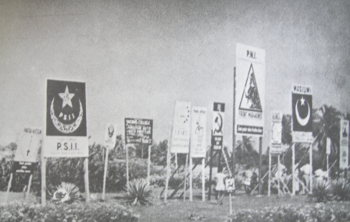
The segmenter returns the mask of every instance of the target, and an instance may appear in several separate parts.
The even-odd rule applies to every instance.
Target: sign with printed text
[[[207,112],[205,107],[193,107],[192,110],[191,132],[191,157],[194,158],[205,158],[206,156],[206,130]]]
[[[191,103],[187,102],[180,101],[176,101],[175,106],[173,125],[171,144],[171,152],[174,153],[185,153],[185,154],[189,153],[189,147],[190,139],[191,131],[190,133],[191,121]]]
[[[15,161],[13,165],[13,172],[15,173],[19,173],[32,174],[37,163],[31,162],[23,162]]]
[[[293,85],[292,90],[292,124],[293,138],[293,142],[308,143],[313,143],[312,130],[312,95],[311,86]]]
[[[108,123],[106,127],[105,134],[105,140],[104,138],[105,146],[109,148],[111,148],[110,149],[115,147],[116,141],[116,124]]]
[[[40,147],[41,147],[43,134],[42,129],[35,127],[26,127],[23,132],[19,141],[15,154],[14,161],[36,162],[40,161],[39,160],[38,152]]]
[[[340,132],[340,149],[339,168],[342,169],[347,169],[349,164],[349,159],[348,161],[349,155],[349,121],[347,120],[341,119],[341,122],[340,127],[341,125]]]
[[[149,119],[141,119],[129,118],[125,118],[125,132],[126,144],[144,144],[151,145],[152,143],[153,124],[153,120]]]
[[[263,135],[265,95],[265,50],[240,44],[237,44],[236,57],[236,80],[235,107],[235,130],[237,134],[250,135]]]
[[[225,104],[223,103],[214,103],[213,107],[213,111],[212,136],[212,145],[214,150],[221,150],[223,145],[223,134],[224,120]]]
[[[89,152],[88,145],[86,121],[86,100],[85,83],[80,82],[53,80],[47,80],[47,92],[46,115],[46,135],[44,138],[44,146],[43,153],[45,157],[87,157]]]
[[[270,153],[274,153],[278,154],[282,152],[282,114],[283,113],[274,111],[273,113],[272,111],[272,129],[271,138]]]

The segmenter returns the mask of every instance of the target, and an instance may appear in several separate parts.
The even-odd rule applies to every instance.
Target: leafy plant
[[[141,179],[137,179],[130,182],[129,181],[129,186],[125,188],[127,192],[126,196],[127,200],[127,203],[133,205],[133,206],[140,205],[150,205],[151,203],[150,199],[152,191],[145,180]]]
[[[80,195],[79,188],[75,185],[71,183],[62,182],[59,186],[56,187],[56,191],[52,194],[52,201],[56,203],[61,203],[65,202],[67,203],[71,203],[79,199],[80,197]]]
[[[346,200],[350,200],[350,186],[348,182],[344,179],[340,179],[335,181],[332,183],[332,193],[336,201],[337,200],[343,201]]]
[[[323,181],[319,181],[314,184],[312,194],[309,194],[309,198],[317,202],[326,202],[332,200],[332,195],[331,184],[328,182]]]

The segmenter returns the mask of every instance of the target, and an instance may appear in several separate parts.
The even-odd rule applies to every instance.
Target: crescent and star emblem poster
[[[46,115],[46,136],[44,142],[45,147],[44,152],[44,157],[88,157],[88,149],[86,119],[86,102],[85,83],[81,82],[64,81],[54,80],[47,80],[47,92]]]
[[[313,143],[312,130],[312,96],[311,87],[309,86],[297,85],[293,85],[292,90],[292,120],[293,138],[293,142],[309,143]]]
[[[264,117],[265,89],[265,50],[240,44],[237,44],[236,59],[236,76],[235,111],[235,130],[237,134],[246,135],[263,135]]]

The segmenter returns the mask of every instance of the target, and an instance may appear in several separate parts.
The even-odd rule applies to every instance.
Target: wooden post
[[[271,192],[271,153],[269,149],[269,161],[268,176],[268,196],[270,196]]]
[[[205,158],[203,158],[202,161],[202,200],[204,203],[205,199]]]
[[[190,172],[190,177],[189,181],[190,191],[190,202],[194,201],[193,200],[193,194],[192,187],[193,171],[192,169],[193,165],[193,160],[191,154],[191,152],[189,156],[190,160],[190,168],[189,166]]]
[[[128,145],[126,144],[125,148],[126,146],[126,178],[127,182],[126,180],[127,186],[126,186],[127,188],[127,192],[129,195],[129,164],[128,149]]]
[[[84,160],[84,178],[85,186],[86,202],[88,203],[90,202],[90,198],[89,183],[89,177],[88,162],[88,158],[87,156]]]
[[[261,175],[262,173],[261,169],[262,165],[262,137],[259,137],[259,179],[258,192],[260,196],[262,193],[262,175]]]
[[[280,165],[280,154],[278,154],[278,172],[277,170],[278,174],[278,196],[280,196],[280,182],[281,178]]]
[[[29,196],[31,187],[32,179],[33,174],[31,174],[29,178],[28,184],[27,188],[28,187],[26,194],[26,203],[29,203]]]
[[[148,148],[148,159],[147,174],[147,185],[150,186],[150,173],[151,157],[151,145],[149,145]]]
[[[41,204],[43,208],[46,204],[46,163],[47,159],[44,157],[43,152],[43,148],[41,151]]]
[[[209,175],[209,186],[208,197],[209,202],[211,198],[211,189],[212,173],[212,167],[213,151],[213,144],[210,149],[211,149],[210,152],[210,161],[209,166],[210,164]]]
[[[102,200],[105,200],[105,192],[106,182],[106,178],[108,170],[108,155],[109,151],[108,147],[105,147],[105,163],[104,170],[103,185]]]
[[[310,156],[309,154],[310,162],[309,160],[310,164],[310,194],[312,194],[313,186],[313,169],[312,154],[312,143],[310,143],[310,149],[309,147]]]
[[[5,201],[5,203],[7,203],[10,190],[12,182],[13,177],[13,173],[11,173],[10,176],[9,182],[8,183],[6,196]]]
[[[187,181],[186,183],[188,171],[188,154],[186,154],[186,160],[184,174],[185,172],[184,177],[184,192],[183,199],[185,202],[186,198],[186,193]]]
[[[328,153],[326,158],[327,170],[327,176],[329,179],[329,155]]]
[[[167,203],[167,194],[169,181],[170,173],[170,146],[168,146],[167,153],[167,174],[165,187],[164,198],[164,202]]]
[[[235,172],[235,142],[236,138],[235,133],[235,104],[236,86],[236,67],[234,67],[233,87],[233,119],[232,136],[232,168],[232,172],[234,178]]]
[[[292,196],[296,195],[295,194],[295,143],[293,143],[292,148]]]

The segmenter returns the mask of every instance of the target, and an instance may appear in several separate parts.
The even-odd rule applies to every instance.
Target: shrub
[[[343,201],[346,200],[350,200],[350,186],[348,181],[342,178],[342,179],[337,180],[332,183],[332,193],[336,201],[337,200]]]
[[[144,205],[151,204],[151,201],[149,200],[152,192],[146,181],[142,179],[137,179],[130,182],[129,181],[129,186],[125,188],[127,192],[126,196],[127,200],[127,203],[133,205],[133,206],[140,205]]]
[[[317,202],[326,202],[332,200],[332,195],[331,184],[328,182],[322,181],[318,181],[320,182],[316,182],[313,187],[312,194],[309,194],[309,198]]]
[[[13,221],[88,221],[86,222],[93,221],[101,222],[108,221],[112,222],[119,221],[138,221],[138,216],[132,214],[124,207],[117,204],[105,203],[99,203],[94,203],[87,204],[83,203],[74,203],[69,205],[65,204],[55,205],[49,205],[45,207],[40,207],[40,205],[30,205],[16,204],[5,206],[0,206],[0,221],[8,222]]]
[[[60,185],[56,187],[56,191],[51,195],[52,197],[53,202],[62,202],[71,203],[77,200],[79,200],[80,196],[79,190],[77,186],[71,183],[68,183],[62,182],[61,185]]]

